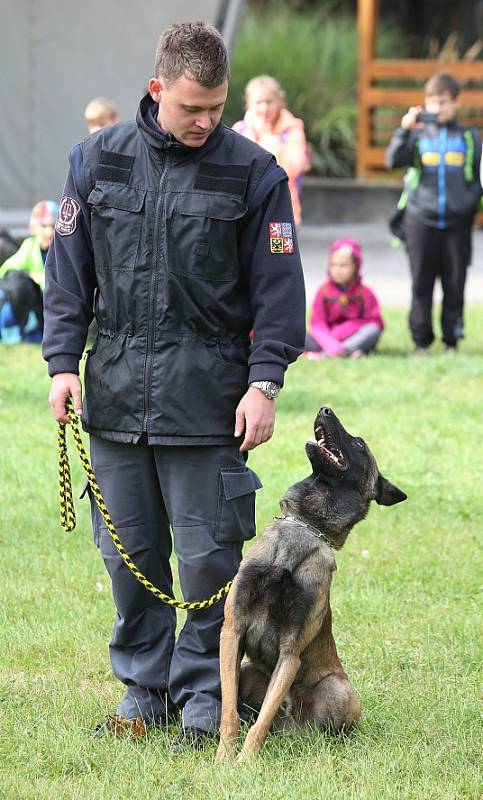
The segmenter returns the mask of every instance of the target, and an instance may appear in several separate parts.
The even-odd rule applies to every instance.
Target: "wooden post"
[[[371,108],[369,104],[368,91],[371,87],[370,66],[375,57],[375,40],[377,28],[378,0],[358,0],[358,101],[357,156],[356,171],[358,177],[365,177],[367,173],[367,157],[370,144],[371,116]]]

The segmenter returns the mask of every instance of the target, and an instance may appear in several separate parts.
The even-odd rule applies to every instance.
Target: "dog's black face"
[[[370,502],[374,500],[381,505],[392,505],[406,499],[406,494],[396,487],[380,474],[375,458],[362,438],[350,435],[330,408],[322,406],[314,422],[315,441],[306,442],[306,452],[313,469],[312,476],[290,488],[281,503],[282,509],[303,519],[328,534],[336,547],[341,547],[352,527],[366,516]]]

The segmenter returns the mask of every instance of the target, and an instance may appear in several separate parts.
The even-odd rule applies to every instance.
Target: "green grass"
[[[65,535],[58,522],[56,431],[47,403],[49,381],[37,347],[0,347],[1,507],[0,537],[2,602],[0,613],[0,799],[5,800],[152,798],[158,800],[216,798],[329,798],[333,800],[432,799],[456,800],[479,797],[478,766],[481,744],[481,719],[478,712],[481,646],[477,593],[481,578],[482,476],[481,417],[483,331],[481,306],[467,309],[467,338],[456,358],[443,355],[438,344],[428,359],[408,358],[410,347],[403,311],[387,311],[388,325],[378,355],[361,361],[299,362],[291,368],[279,404],[274,439],[249,457],[265,486],[258,494],[258,522],[260,530],[278,510],[278,499],[290,483],[308,474],[303,444],[312,434],[312,420],[321,404],[331,405],[348,429],[367,439],[384,474],[408,493],[408,501],[391,509],[373,506],[367,519],[356,528],[338,558],[332,593],[335,635],[343,665],[360,694],[363,712],[360,728],[351,737],[334,739],[315,733],[271,737],[253,766],[214,765],[214,747],[200,754],[171,755],[167,748],[172,731],[155,733],[140,741],[95,741],[88,732],[106,713],[114,711],[122,690],[110,672],[107,649],[113,617],[109,580],[91,538],[87,501],[77,501],[78,525],[76,532]],[[75,492],[79,495],[84,481],[75,451],[71,448]]]

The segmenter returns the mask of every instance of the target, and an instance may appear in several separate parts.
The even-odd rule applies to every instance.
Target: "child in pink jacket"
[[[361,258],[361,246],[357,241],[346,238],[336,239],[329,251],[328,279],[318,290],[313,304],[306,342],[306,357],[330,357],[349,356],[357,358],[374,350],[384,326],[378,301],[372,291],[362,283],[360,272]]]

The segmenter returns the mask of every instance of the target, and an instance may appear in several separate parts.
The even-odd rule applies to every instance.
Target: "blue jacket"
[[[442,229],[464,220],[471,220],[477,209],[482,192],[479,177],[479,168],[481,157],[481,142],[478,133],[473,129],[462,126],[455,120],[445,125],[429,124],[423,129],[410,129],[398,128],[393,136],[386,152],[386,166],[391,169],[406,166],[414,168],[406,186],[408,194],[406,211],[408,215],[416,216],[424,224]]]

